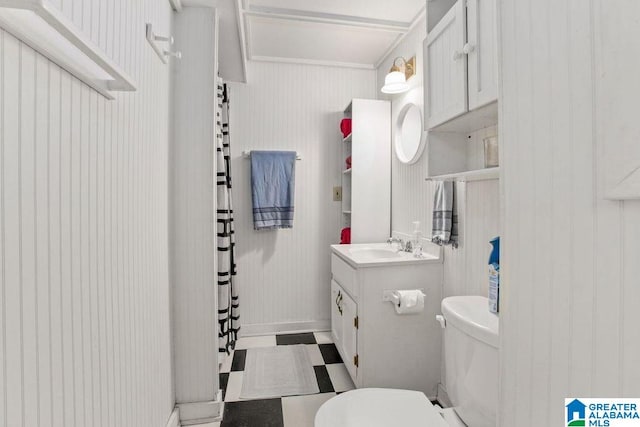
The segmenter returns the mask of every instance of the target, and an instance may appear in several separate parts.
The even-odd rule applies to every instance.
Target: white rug
[[[308,355],[305,345],[284,345],[275,347],[255,348],[247,349],[245,368],[243,378],[242,390],[240,394],[240,399],[258,399],[297,395],[303,395],[319,393],[319,389],[313,366]]]

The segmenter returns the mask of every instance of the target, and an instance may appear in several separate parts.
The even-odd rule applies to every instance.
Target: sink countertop
[[[361,244],[331,245],[331,251],[355,268],[388,266],[390,267],[413,264],[434,263],[442,263],[441,248],[435,244],[429,243],[423,247],[423,252],[422,257],[418,258],[414,257],[412,253],[402,252],[396,252],[395,245],[384,243],[363,243]]]

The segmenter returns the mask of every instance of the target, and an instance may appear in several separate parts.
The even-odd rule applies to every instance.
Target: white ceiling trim
[[[243,65],[246,71],[246,62],[252,60],[264,62],[289,63],[330,66],[363,69],[377,69],[426,14],[426,5],[422,7],[410,23],[383,20],[344,15],[258,6],[250,5],[248,0],[236,0],[238,12],[238,24],[243,54]],[[248,17],[256,17],[278,19],[289,21],[308,22],[335,24],[358,28],[363,28],[400,33],[397,38],[384,53],[379,60],[371,64],[354,63],[296,58],[291,58],[253,55],[251,49],[251,26]]]
[[[426,6],[424,6],[413,19],[407,31],[400,35],[396,41],[392,44],[382,56],[375,64],[376,69],[386,60],[397,47],[416,26],[426,15]]]
[[[252,5],[248,10],[245,10],[245,14],[250,16],[263,17],[303,22],[316,22],[367,28],[397,32],[404,32],[409,30],[411,23],[373,19],[351,16],[334,14],[313,12],[277,8],[261,7]]]
[[[311,65],[315,65],[337,67],[349,68],[366,69],[370,70],[375,69],[373,64],[352,63],[346,62],[331,61],[295,58],[278,57],[268,56],[258,56],[252,55],[251,60],[255,61],[264,62],[287,63]]]

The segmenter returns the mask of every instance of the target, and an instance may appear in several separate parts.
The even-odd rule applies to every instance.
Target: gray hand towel
[[[458,246],[458,222],[455,199],[455,183],[451,181],[436,181],[435,186],[433,210],[432,231],[432,242],[441,245],[451,244],[454,248]]]

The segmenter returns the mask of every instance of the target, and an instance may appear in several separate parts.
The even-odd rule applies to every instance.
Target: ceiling
[[[376,68],[424,15],[425,0],[201,0],[183,0],[184,6],[212,6],[218,9],[220,30],[219,51],[220,73],[225,80],[246,82],[246,62],[251,61],[263,61],[314,64],[371,69]]]

